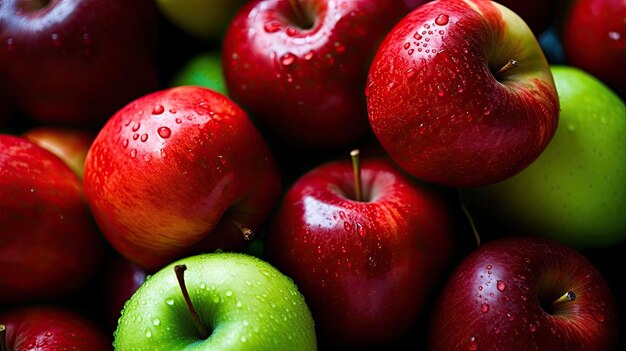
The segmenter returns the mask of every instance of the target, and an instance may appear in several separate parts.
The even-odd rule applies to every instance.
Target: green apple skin
[[[162,14],[169,20],[186,33],[202,39],[211,40],[221,39],[227,27],[230,23],[238,9],[244,4],[246,0],[156,0],[157,5]]]
[[[479,226],[484,224],[488,231],[498,231],[499,235],[522,234],[549,238],[579,249],[614,246],[626,240],[626,112],[624,102],[612,91],[597,79],[584,71],[569,66],[552,66],[552,72],[560,99],[560,119],[556,134],[540,157],[522,172],[502,182],[490,186],[462,190],[463,201]],[[495,228],[489,228],[489,223],[497,223]]]
[[[171,87],[189,85],[200,86],[208,88],[223,94],[227,95],[226,85],[225,84],[221,64],[221,55],[217,52],[205,52],[195,56],[186,64],[180,70],[173,79],[170,85]]]
[[[165,267],[149,278],[135,293],[125,305],[113,338],[116,351],[134,350],[138,351],[181,350],[317,350],[313,319],[303,297],[292,280],[265,261],[245,254],[220,252],[205,254],[184,258]],[[213,333],[204,341],[198,336],[177,281],[174,268],[178,264],[186,264],[185,281],[192,302],[205,325],[211,327]]]

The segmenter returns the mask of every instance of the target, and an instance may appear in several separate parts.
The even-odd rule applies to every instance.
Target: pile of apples
[[[0,350],[328,350],[332,349],[517,350],[618,350],[626,346],[622,331],[626,314],[621,269],[626,251],[626,3],[622,0],[517,1],[455,0],[0,0]]]

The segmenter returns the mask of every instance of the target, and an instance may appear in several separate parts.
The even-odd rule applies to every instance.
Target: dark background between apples
[[[160,15],[159,20],[159,32],[158,61],[161,87],[166,88],[171,79],[187,61],[197,54],[211,50],[219,50],[221,43],[217,41],[208,41],[195,38],[182,31]],[[369,135],[345,148],[320,151],[300,151],[296,154],[289,152],[293,149],[270,138],[266,138],[281,171],[284,192],[300,175],[320,164],[343,157],[348,158],[349,151],[354,147],[371,145],[371,149],[365,147],[362,151],[364,157],[371,155],[377,144],[374,135]],[[586,256],[605,277],[613,291],[620,319],[620,331],[624,331],[624,321],[626,317],[626,289],[623,284],[626,243],[614,247],[583,250],[582,254]],[[86,288],[75,294],[53,302],[84,314],[97,323],[106,331],[112,333],[111,326],[107,324],[104,311],[104,302],[106,298],[102,284],[106,264],[91,280]],[[442,188],[454,213],[454,220],[456,240],[454,260],[448,268],[446,276],[451,274],[455,265],[477,247],[468,221],[461,209],[456,189]],[[435,295],[425,304],[426,308],[409,333],[393,344],[375,347],[377,349],[410,350],[426,350],[429,315],[434,304],[437,292],[441,290],[443,282],[434,288]],[[554,31],[556,24],[540,36],[540,41],[550,63],[566,63],[560,50]],[[36,125],[26,116],[16,116],[9,125],[8,132],[18,134]],[[617,349],[622,350],[626,349],[626,337],[621,334]],[[490,240],[494,234],[482,232],[479,225],[478,229],[484,242]],[[108,259],[114,254],[112,248],[108,248]],[[324,345],[319,345],[321,349],[329,349]],[[262,134],[268,134],[261,129]]]

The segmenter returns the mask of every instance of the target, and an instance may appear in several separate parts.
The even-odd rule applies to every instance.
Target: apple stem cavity
[[[352,162],[354,177],[355,199],[357,201],[363,201],[362,190],[361,174],[360,151],[356,149],[350,152]]]
[[[6,342],[6,327],[4,324],[0,324],[0,351],[8,351],[8,348]]]
[[[291,5],[297,21],[297,25],[304,29],[308,29],[312,27],[313,23],[312,22],[307,15],[303,8],[301,2],[300,4],[300,0],[291,0],[289,1]]]
[[[192,303],[185,283],[184,277],[184,273],[187,268],[184,264],[174,266],[177,279],[182,293],[192,318],[194,324],[200,337],[204,340],[208,338],[211,333],[201,320],[200,317]]]
[[[571,302],[575,300],[576,298],[576,294],[572,291],[571,290],[567,292],[564,295],[557,299],[552,303],[552,306],[555,307],[562,304]]]
[[[240,223],[231,217],[228,217],[228,220],[240,230],[244,239],[247,241],[249,241],[253,239],[255,234],[254,233],[251,229],[244,226]]]
[[[496,75],[500,75],[510,70],[518,67],[519,65],[518,61],[511,59],[502,67],[494,74]]]

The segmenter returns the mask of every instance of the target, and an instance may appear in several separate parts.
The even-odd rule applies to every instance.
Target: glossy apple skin
[[[255,231],[259,230],[277,202],[280,190],[280,176],[268,147],[243,110],[226,97],[206,88],[188,86],[168,89],[150,94],[134,101],[116,113],[101,130],[91,147],[85,163],[84,183],[89,204],[100,227],[107,239],[119,253],[148,270],[156,270],[175,259],[191,253],[220,248],[227,250],[242,248],[246,245],[242,233],[232,221]]]
[[[354,201],[353,169],[349,161],[332,163],[320,166],[301,177],[287,192],[268,232],[268,259],[298,284],[312,311],[319,334],[331,344],[346,346],[364,346],[391,342],[409,329],[424,308],[423,304],[433,291],[432,287],[439,280],[451,257],[452,241],[450,216],[444,202],[432,189],[412,182],[387,160],[373,159],[362,162],[362,180],[367,202]]]
[[[117,350],[160,351],[181,349],[208,350],[253,350],[258,351],[291,350],[313,351],[317,349],[314,321],[304,298],[293,281],[268,263],[255,257],[243,254],[222,252],[187,257],[172,263],[156,273],[140,287],[125,306],[115,336],[114,345]],[[180,263],[187,266],[184,276],[185,282],[190,298],[204,325],[213,330],[207,339],[201,339],[193,325],[173,268]]]
[[[522,20],[510,11],[491,1],[454,1],[431,1],[416,9],[399,22],[382,43],[371,66],[366,93],[370,123],[375,134],[392,158],[408,173],[425,181],[450,186],[465,187],[491,183],[505,179],[522,170],[542,152],[556,130],[558,118],[558,99],[547,62],[535,38]],[[519,67],[499,75],[498,81],[492,72],[504,66],[511,59],[518,60]]]
[[[53,306],[36,306],[18,308],[5,312],[0,313],[0,324],[6,324],[6,338],[8,350],[20,351],[33,350],[64,350],[87,351],[111,351],[111,340],[89,320],[74,312]]]
[[[72,293],[83,287],[101,265],[103,241],[89,211],[81,182],[61,159],[24,138],[0,134],[0,224],[0,277],[0,305],[8,304],[20,301],[49,299]]]
[[[85,158],[95,136],[92,132],[85,130],[71,128],[49,127],[38,126],[28,130],[22,135],[34,143],[53,153],[63,160],[74,172],[78,177],[82,179]]]
[[[569,11],[564,20],[562,39],[568,63],[584,70],[597,77],[619,93],[622,97],[626,97],[626,40],[626,3],[622,0],[575,0],[570,4]]]
[[[154,55],[157,41],[157,9],[151,0],[124,1],[72,0],[50,1],[48,5],[37,10],[37,1],[4,0],[0,5],[0,44],[0,84],[11,88],[6,90],[10,98],[29,116],[40,122],[73,125],[100,126],[118,109],[135,98],[156,89],[158,81]]]
[[[379,1],[363,0],[343,1],[325,0],[301,1],[304,10],[314,22],[311,29],[303,29],[297,23],[289,0],[276,0],[264,1],[254,0],[243,6],[230,25],[223,42],[222,62],[229,95],[250,112],[251,116],[275,137],[294,145],[305,148],[325,148],[346,145],[365,135],[369,129],[363,92],[368,68],[377,46],[387,32],[407,11],[404,5],[399,0]]]
[[[501,235],[529,235],[552,239],[578,249],[614,246],[626,241],[626,131],[626,108],[624,103],[615,93],[593,76],[573,66],[553,66],[552,70],[560,100],[560,124],[554,137],[544,152],[528,167],[518,174],[504,181],[489,186],[472,188],[462,190],[463,200],[481,231]]]
[[[104,295],[103,293],[106,321],[113,331],[117,326],[118,320],[126,302],[146,280],[148,273],[145,269],[119,255],[115,254],[110,259],[107,265],[103,281],[103,285]]]
[[[617,336],[617,315],[611,291],[601,274],[583,255],[564,245],[543,239],[510,237],[484,244],[461,262],[449,279],[439,298],[438,304],[434,311],[429,334],[430,350],[483,350],[488,351],[511,350],[528,350],[601,351],[612,350]],[[541,305],[548,305],[570,290],[576,292],[576,300],[555,307],[550,314]]]

